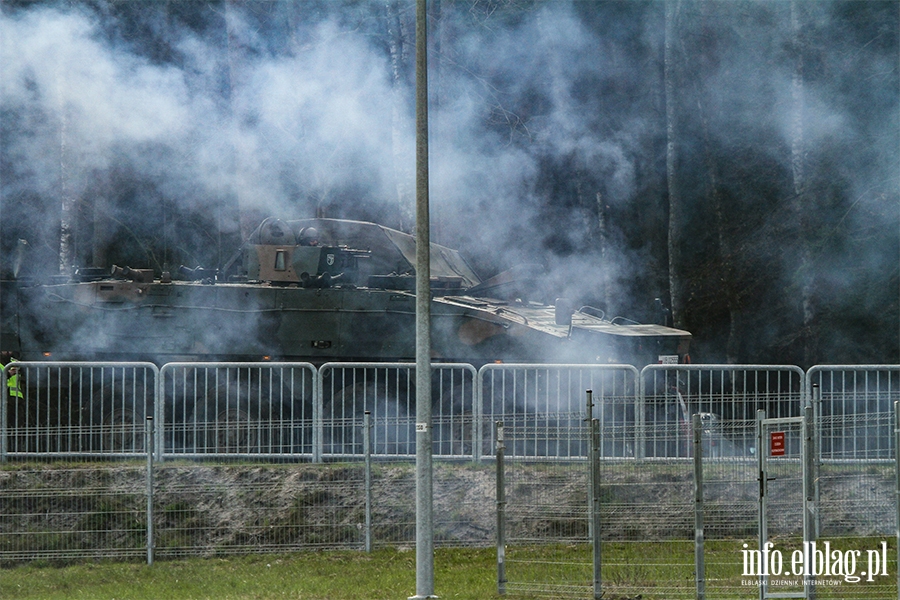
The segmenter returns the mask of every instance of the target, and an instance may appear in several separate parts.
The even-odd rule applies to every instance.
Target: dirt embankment
[[[161,555],[236,553],[250,551],[346,547],[363,548],[366,541],[366,478],[363,464],[163,464],[153,474],[153,518],[155,545]],[[0,555],[10,559],[33,552],[62,556],[68,552],[109,556],[146,546],[148,473],[143,465],[108,464],[72,467],[10,465],[0,471]],[[692,539],[694,526],[693,475],[690,464],[622,463],[601,466],[601,522],[605,540]],[[505,508],[508,539],[511,543],[587,541],[588,537],[588,477],[586,463],[507,463]],[[495,543],[497,512],[495,464],[435,463],[433,477],[435,542],[444,545],[490,545]],[[821,535],[871,535],[892,533],[895,519],[893,466],[823,467],[820,480]],[[415,540],[416,473],[414,463],[374,463],[371,478],[371,542],[375,544],[412,545]],[[713,471],[706,482],[704,500],[706,524],[709,538],[744,537],[756,535],[758,485],[751,469],[718,477]],[[799,528],[801,487],[788,481],[770,483],[771,531]]]

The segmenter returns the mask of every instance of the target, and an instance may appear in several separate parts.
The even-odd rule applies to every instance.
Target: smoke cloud
[[[78,266],[122,261],[134,267],[219,266],[251,228],[267,215],[288,219],[317,215],[370,220],[405,228],[412,206],[414,5],[410,2],[228,2],[23,4],[0,2],[0,202],[3,257],[11,257],[17,238],[29,239],[33,263],[56,269],[63,207],[70,202]],[[431,193],[434,240],[463,250],[482,276],[520,264],[541,263],[548,296],[569,296],[647,321],[653,297],[666,297],[668,284],[665,98],[663,87],[663,2],[441,2],[441,14],[431,21]],[[797,46],[804,54],[802,123],[807,182],[815,203],[807,218],[821,319],[859,305],[898,316],[896,293],[860,298],[860,289],[896,282],[896,232],[883,224],[897,217],[897,16],[890,3],[839,1],[802,4],[802,35],[794,32],[788,2],[682,2],[677,49],[681,191],[689,217],[683,228],[690,294],[686,320],[713,360],[723,360],[729,302],[746,314],[743,356],[756,360],[773,346],[789,352],[796,320],[771,321],[759,307],[784,303],[796,281],[795,248],[772,249],[798,232],[787,227],[792,186],[790,143],[796,138],[793,88]],[[718,185],[729,249],[719,247],[712,186]],[[839,335],[823,346],[838,347]]]

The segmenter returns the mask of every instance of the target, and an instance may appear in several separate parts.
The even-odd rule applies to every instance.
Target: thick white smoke
[[[131,152],[145,144],[161,144],[173,150],[184,141],[183,135],[191,128],[191,116],[199,107],[193,106],[182,72],[175,68],[150,64],[136,55],[116,53],[98,40],[96,27],[85,15],[42,8],[12,17],[4,16],[0,22],[0,58],[4,66],[0,89],[4,113],[22,120],[4,140],[4,151],[13,170],[30,175],[28,182],[40,194],[53,195],[58,193],[61,160],[66,162],[66,183],[71,193],[80,194],[90,189],[92,172],[108,168],[116,152]]]
[[[72,204],[82,223],[102,223],[119,247],[140,246],[141,267],[166,265],[169,256],[150,256],[155,245],[213,268],[228,258],[239,242],[240,218],[356,217],[398,227],[411,209],[413,139],[412,2],[198,2],[0,4],[0,200],[6,253],[24,236],[37,253],[51,258],[58,242],[61,205]],[[435,240],[464,250],[482,274],[523,263],[544,263],[557,294],[604,300],[612,311],[646,319],[643,308],[666,291],[665,97],[662,88],[663,3],[560,2],[441,3],[444,13],[431,23],[431,199]],[[717,265],[706,151],[715,151],[731,224],[749,222],[781,238],[793,132],[791,3],[682,2],[677,45],[683,196],[691,215],[683,245],[704,282],[688,304],[724,305],[711,273]],[[897,143],[896,55],[884,51],[897,23],[866,23],[881,2],[796,3],[803,7],[805,66],[803,122],[811,182],[818,176],[819,232],[830,222],[863,237],[894,214]],[[760,306],[783,294],[780,282],[761,292],[760,262],[782,260],[760,233],[729,227],[752,275],[735,277],[741,302]],[[846,265],[836,289],[872,289],[870,273],[886,268],[882,248],[858,261],[868,275],[860,279],[849,266],[860,253],[837,249],[826,234],[818,240],[820,263]],[[78,231],[82,264],[103,257],[91,257],[85,231]],[[881,128],[868,112],[887,115]],[[772,271],[789,272],[788,259]],[[822,268],[821,282],[837,275]]]
[[[217,7],[229,43],[170,23],[148,11],[146,18],[177,60],[152,60],[136,40],[123,39],[114,20],[111,26],[85,7],[10,10],[2,15],[3,62],[2,105],[20,121],[6,131],[4,153],[13,185],[42,197],[81,201],[96,193],[112,170],[125,168],[133,179],[149,182],[154,191],[139,199],[153,202],[154,194],[186,213],[217,211],[232,203],[255,218],[312,216],[388,217],[385,224],[397,227],[398,202],[412,203],[412,196],[397,200],[398,178],[410,177],[413,169],[397,171],[394,153],[412,157],[412,89],[399,90],[400,122],[396,120],[398,97],[382,41],[328,19],[301,24],[275,49],[238,5]],[[547,226],[547,192],[537,189],[542,156],[568,156],[581,168],[604,173],[613,202],[628,202],[634,193],[635,177],[625,133],[600,140],[586,126],[571,82],[615,54],[584,29],[566,3],[531,13],[518,28],[469,34],[454,52],[472,70],[445,68],[440,104],[433,113],[432,196],[440,242],[470,247],[481,269],[554,261],[543,246],[559,225]],[[486,133],[483,124],[488,111],[509,120]],[[510,83],[507,89],[496,91],[488,81],[499,74]],[[57,219],[58,202],[46,201],[49,223]],[[574,230],[561,234],[579,243],[585,232]],[[530,137],[531,151],[513,138]],[[219,228],[232,231],[237,225],[219,221]],[[534,39],[533,47],[522,46],[521,39]],[[41,234],[52,244],[52,229]],[[529,95],[541,106],[529,106]]]

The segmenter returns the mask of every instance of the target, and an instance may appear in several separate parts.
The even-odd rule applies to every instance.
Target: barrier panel
[[[131,456],[145,453],[145,418],[154,414],[159,372],[156,366],[150,363],[47,362],[12,362],[4,368],[3,394],[0,408],[0,461],[12,457],[46,457]],[[6,382],[9,377],[15,377],[15,387],[7,387]]]
[[[773,418],[800,416],[804,398],[804,372],[796,366],[712,365],[649,365],[642,370],[640,378],[640,392],[642,407],[639,413],[638,433],[642,441],[639,447],[642,457],[674,458],[691,456],[690,420],[693,413],[700,413],[705,431],[705,452],[709,457],[755,456],[755,412],[762,407]]]
[[[316,430],[322,432],[317,442],[316,459],[362,457],[362,422],[365,411],[371,412],[373,453],[380,456],[415,457],[415,426],[416,410],[415,367],[414,363],[326,363],[319,368],[320,405]],[[475,381],[476,371],[471,365],[435,363],[432,367],[432,399],[433,451],[436,456],[457,457],[472,457]]]
[[[822,461],[835,461],[853,459],[891,459],[893,455],[893,438],[892,423],[893,403],[900,399],[900,366],[814,366],[806,374],[808,388],[811,394],[818,426],[818,455]]]
[[[821,545],[827,540],[834,548],[847,548],[855,538],[867,537],[877,542],[890,541],[897,536],[898,527],[895,414],[895,404],[900,398],[900,365],[837,365],[812,367],[807,374],[807,386],[810,391],[814,415],[815,495],[817,508],[814,524],[815,534]],[[842,585],[849,590],[865,589],[869,597],[896,597],[895,589],[896,581],[885,581],[884,577],[876,577],[869,581],[868,576],[860,583]],[[892,549],[884,564],[891,573],[898,575],[896,550]],[[873,544],[871,551],[881,550]]]
[[[481,410],[476,426],[479,452],[490,455],[495,445],[492,424],[502,420],[509,435],[505,450],[508,457],[584,458],[588,453],[588,446],[582,430],[588,411],[585,401],[585,390],[592,390],[594,403],[591,417],[598,419],[602,443],[600,453],[603,458],[633,457],[635,448],[635,408],[637,404],[637,370],[629,365],[488,364],[479,369],[477,385]]]
[[[226,456],[281,457],[311,457],[313,445],[313,413],[316,379],[314,366],[308,363],[168,363],[160,370],[161,390],[162,442],[165,456],[200,457]]]

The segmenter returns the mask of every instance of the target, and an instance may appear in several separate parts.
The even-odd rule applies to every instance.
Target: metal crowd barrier
[[[898,516],[882,510],[889,501],[896,506],[896,495],[889,492],[889,485],[896,477],[896,403],[900,398],[900,365],[836,365],[812,367],[806,374],[814,421],[813,435],[815,480],[813,492],[817,508],[814,525],[817,536],[841,535],[848,531],[861,530],[868,533]],[[873,522],[862,529],[858,523],[862,515]]]
[[[691,456],[690,415],[700,413],[706,454],[711,457],[751,457],[756,451],[752,430],[756,411],[761,408],[774,417],[796,417],[807,403],[814,407],[818,461],[892,460],[894,450],[891,421],[894,401],[900,399],[900,365],[815,366],[806,373],[794,366],[748,365],[649,365],[640,372],[628,365],[486,364],[477,371],[471,364],[435,364],[432,384],[435,456],[478,459],[494,453],[493,423],[502,419],[515,442],[506,449],[507,455],[547,459],[584,458],[588,448],[578,432],[587,413],[583,391],[591,389],[595,400],[591,415],[600,422],[602,458],[685,458]],[[318,368],[308,363],[171,363],[158,368],[151,363],[53,362],[15,362],[2,369],[3,389],[14,368],[19,389],[7,391],[0,405],[0,458],[36,456],[126,457],[146,453],[145,419],[154,417],[156,457],[292,457],[316,461],[360,457],[364,413],[371,414],[374,454],[407,458],[415,455],[415,396],[413,363],[328,363]]]
[[[640,445],[643,457],[687,457],[692,454],[691,415],[699,413],[705,436],[706,454],[711,457],[751,457],[757,452],[754,430],[757,410],[765,409],[770,416],[779,418],[799,416],[806,400],[804,371],[795,366],[748,365],[649,365],[641,371],[639,422],[637,426],[644,443]],[[677,428],[669,427],[673,421],[680,424]]]
[[[286,456],[313,457],[313,418],[316,399],[316,369],[309,363],[257,363],[172,363],[164,365],[160,371],[160,436],[164,455],[177,457],[244,456],[260,458]]]
[[[583,422],[591,411],[593,417],[599,420],[602,440],[601,457],[633,457],[636,443],[635,414],[638,370],[630,365],[489,364],[482,367],[478,373],[480,417],[477,422],[477,439],[483,441],[477,447],[484,453],[491,453],[496,445],[491,424],[502,420],[512,442],[506,445],[505,452],[508,457],[558,458],[587,456],[588,446],[583,434]],[[585,403],[585,390],[592,390],[594,403],[590,410]]]
[[[900,365],[871,365],[865,366],[837,365],[812,367],[806,375],[807,387],[810,392],[817,428],[817,452],[820,460],[831,461],[854,459],[875,460],[879,459],[888,460],[893,458],[893,407],[895,401],[900,400]]]
[[[85,362],[12,362],[3,369],[2,386],[5,391],[0,407],[0,461],[12,457],[41,456],[76,457],[124,457],[145,454],[145,423],[148,416],[153,418],[159,371],[153,363]],[[17,385],[13,388],[6,385],[14,369]]]
[[[416,408],[415,365],[410,363],[325,363],[318,371],[318,388],[320,392],[315,430],[322,433],[316,436],[314,459],[360,457],[363,453],[363,420],[367,411],[371,416],[373,453],[379,456],[412,457],[416,455],[415,426]],[[475,420],[475,369],[472,365],[456,363],[434,363],[432,367],[432,398],[433,451],[435,455],[450,457],[473,457],[473,424]]]

